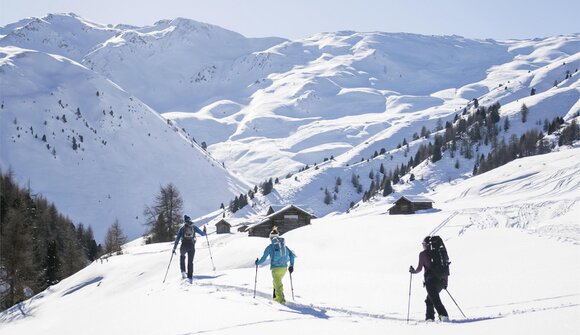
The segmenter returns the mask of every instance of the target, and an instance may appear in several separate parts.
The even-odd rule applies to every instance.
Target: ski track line
[[[460,213],[458,211],[454,211],[450,216],[445,219],[435,228],[429,234],[429,236],[433,236],[435,234],[441,229],[456,216]]]
[[[271,304],[261,299],[266,299],[270,302],[271,295],[260,291],[256,291],[257,302],[280,311],[293,312],[297,312],[306,315],[327,319],[332,318],[325,313],[329,311],[352,317],[352,316],[376,320],[394,321],[398,322],[407,323],[407,319],[404,317],[391,316],[384,314],[355,311],[345,308],[324,306],[320,306],[312,304],[308,305],[294,302],[289,302],[279,307],[273,303]],[[468,317],[463,319],[458,319],[450,320],[449,323],[454,324],[460,324],[484,321],[531,313],[569,308],[580,307],[579,303],[568,303],[557,306],[541,307],[533,307],[521,309],[515,309],[511,311],[503,312],[499,312],[489,316]],[[231,285],[193,282],[191,285],[202,287],[214,287],[225,290],[240,292],[244,296],[249,296],[253,295],[254,289]],[[423,320],[415,319],[409,319],[411,325],[423,324]],[[265,321],[269,323],[274,321]]]
[[[286,307],[293,308],[291,307],[296,307],[304,309],[317,309],[322,312],[326,311],[330,311],[350,316],[354,316],[381,320],[388,320],[392,321],[405,322],[407,321],[406,317],[395,317],[382,314],[367,312],[360,312],[351,310],[344,308],[323,306],[319,306],[312,304],[307,305],[294,302],[287,302]],[[194,285],[210,287],[215,287],[227,290],[240,292],[241,293],[246,293],[249,295],[253,295],[253,289],[233,285],[229,285],[205,283],[200,283],[194,282]],[[257,291],[256,296],[266,299],[270,299],[272,295]],[[418,320],[409,320],[412,321],[420,321]]]

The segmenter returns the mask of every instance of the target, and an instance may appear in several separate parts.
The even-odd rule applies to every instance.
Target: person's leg
[[[428,294],[425,300],[426,308],[425,320],[434,320],[434,315],[435,313],[433,304],[431,300],[430,299],[429,294]]]
[[[188,247],[187,255],[188,254],[187,276],[188,280],[192,278],[193,270],[193,264],[195,252],[195,248],[194,244],[193,244]]]
[[[434,307],[439,315],[441,317],[445,316],[445,317],[449,316],[440,298],[439,292],[443,289],[439,280],[434,280],[426,285],[427,290],[428,294],[428,299],[432,303],[432,308]]]
[[[274,300],[280,303],[285,303],[285,301],[283,289],[282,279],[285,274],[287,270],[285,266],[280,268],[272,268],[272,274],[274,287],[274,291],[275,295]]]
[[[182,242],[180,249],[180,269],[182,274],[184,274],[186,271],[185,263],[186,253],[186,249]]]

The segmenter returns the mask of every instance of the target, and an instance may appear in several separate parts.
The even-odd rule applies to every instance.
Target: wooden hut
[[[225,219],[221,219],[220,221],[215,224],[216,228],[216,234],[219,234],[230,233],[231,224],[228,223]]]
[[[289,205],[277,210],[273,205],[268,209],[267,216],[259,223],[252,225],[248,228],[249,236],[268,237],[270,232],[274,226],[277,226],[280,234],[281,235],[291,230],[310,224],[312,219],[317,217],[305,210],[293,205]]]
[[[412,196],[406,195],[400,197],[389,210],[389,214],[393,215],[396,214],[414,214],[416,211],[421,210],[429,209],[433,208],[432,204],[434,204],[432,200],[422,196]]]

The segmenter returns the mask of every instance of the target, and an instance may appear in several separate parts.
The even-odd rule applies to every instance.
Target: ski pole
[[[166,279],[170,266],[170,264],[171,264],[174,253],[172,252],[170,259],[170,261],[167,268],[166,273],[164,278],[163,283],[165,283]]]
[[[293,285],[292,276],[292,272],[289,273],[290,277],[291,289],[292,295],[292,299],[295,300],[294,295]]]
[[[207,234],[206,235],[206,240],[208,245],[208,249],[209,251],[210,257],[212,264],[213,271],[215,272],[216,270],[213,259],[210,246],[209,240]]]
[[[410,273],[409,293],[408,298],[408,306],[407,321],[407,325],[409,322],[410,309],[411,295],[411,291],[412,275],[414,274]]]
[[[255,298],[256,294],[257,279],[258,269],[258,264],[256,264],[255,277],[254,293],[253,298]]]
[[[463,312],[455,300],[446,288],[445,290],[449,295],[457,307],[460,311],[462,313],[463,317],[467,319],[466,315]]]

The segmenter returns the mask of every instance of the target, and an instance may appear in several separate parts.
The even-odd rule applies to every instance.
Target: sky
[[[403,32],[430,35],[459,35],[470,38],[517,39],[543,37],[580,32],[580,0],[488,0],[484,1],[452,0],[295,0],[288,1],[274,0],[167,0],[160,1],[120,0],[80,1],[75,0],[0,0],[0,27],[27,17],[41,17],[49,13],[75,13],[91,21],[104,24],[117,24],[150,25],[159,20],[183,17],[220,26],[250,37],[276,36],[294,39],[310,36],[316,33],[345,30],[362,31]]]

